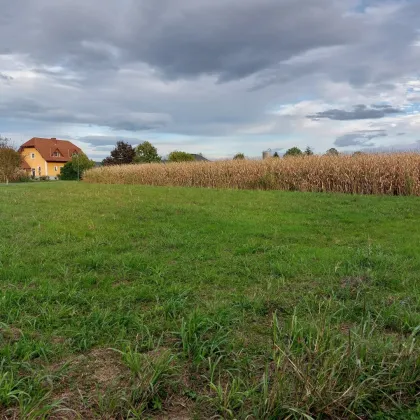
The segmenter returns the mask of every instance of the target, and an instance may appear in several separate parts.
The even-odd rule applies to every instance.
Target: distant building
[[[71,142],[54,138],[49,139],[43,138],[33,138],[20,146],[19,151],[22,157],[22,167],[27,173],[33,177],[47,176],[53,178],[59,175],[60,171],[64,164],[71,160],[73,155],[81,153],[83,151]]]
[[[190,154],[194,157],[195,161],[209,161],[209,160],[200,154]]]

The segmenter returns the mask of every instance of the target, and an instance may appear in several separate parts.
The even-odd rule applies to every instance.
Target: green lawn
[[[245,191],[88,184],[64,182],[0,186],[0,418],[104,418],[157,418],[316,419],[337,418],[420,418],[420,198],[335,195],[266,191]]]

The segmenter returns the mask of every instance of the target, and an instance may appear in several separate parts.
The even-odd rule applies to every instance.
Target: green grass
[[[155,418],[318,419],[334,418],[415,419],[420,417],[420,223],[420,198],[335,195],[255,191],[167,188],[58,182],[0,186],[0,418]]]

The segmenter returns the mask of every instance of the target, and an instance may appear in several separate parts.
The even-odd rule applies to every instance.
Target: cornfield
[[[194,162],[159,164],[160,163],[101,167],[86,171],[84,178],[85,182],[112,184],[140,184],[158,186],[175,186],[244,189],[281,190],[315,192],[335,192],[355,194],[420,195],[420,153],[399,153],[397,154],[363,154],[356,156],[345,155],[333,156],[309,156],[267,159],[262,161],[250,160],[240,160],[209,162]]]

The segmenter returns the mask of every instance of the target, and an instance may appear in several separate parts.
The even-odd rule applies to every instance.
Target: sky
[[[211,159],[228,158],[239,152],[255,158],[268,149],[283,152],[292,146],[309,147],[319,154],[332,147],[344,152],[359,150],[420,150],[420,0],[59,0],[0,0],[0,134],[10,138],[16,146],[33,137],[54,137],[73,141],[96,161],[108,156],[118,139],[136,145],[146,140],[152,142],[163,156],[174,150],[201,154]]]

